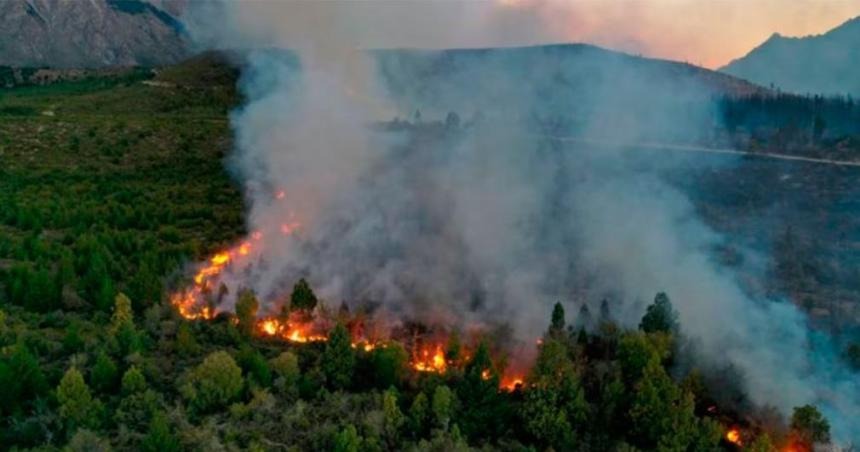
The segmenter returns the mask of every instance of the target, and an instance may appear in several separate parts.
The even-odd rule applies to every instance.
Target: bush
[[[244,386],[244,382],[241,369],[230,355],[224,351],[217,351],[207,356],[202,363],[190,372],[186,382],[181,389],[182,394],[189,402],[193,408],[203,412],[225,407],[239,396]]]

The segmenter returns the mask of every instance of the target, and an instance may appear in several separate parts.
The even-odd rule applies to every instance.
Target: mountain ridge
[[[79,1],[57,0],[7,0],[0,3],[0,33],[15,39],[0,40],[0,65],[18,67],[95,68],[110,66],[156,66],[178,62],[188,56],[187,41],[182,24],[177,15],[181,8],[181,0],[97,0]]]
[[[718,70],[724,73],[736,76],[764,86],[772,85],[786,91],[802,94],[846,95],[860,96],[860,46],[856,45],[860,40],[860,15],[825,33],[800,37],[788,37],[775,33],[744,56],[734,60]]]

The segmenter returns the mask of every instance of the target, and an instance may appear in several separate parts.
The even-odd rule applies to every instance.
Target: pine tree
[[[330,333],[323,353],[321,366],[327,382],[332,389],[345,389],[351,384],[355,363],[355,355],[351,346],[351,342],[348,330],[342,323],[338,323]]]
[[[790,425],[793,432],[803,441],[809,444],[820,443],[825,443],[830,441],[830,426],[827,420],[815,406],[809,405],[800,406],[795,408],[792,416]]]
[[[259,303],[253,291],[245,289],[239,293],[239,298],[236,304],[235,310],[238,321],[239,330],[246,336],[249,337],[253,334],[256,323],[257,312],[259,308]]]
[[[144,392],[147,388],[146,380],[142,372],[137,367],[133,365],[123,375],[121,382],[121,388],[122,394],[126,396]]]
[[[647,333],[658,332],[671,333],[675,333],[679,330],[678,315],[672,305],[668,296],[664,293],[660,292],[656,296],[653,304],[649,305],[640,323],[640,329]]]
[[[92,369],[90,378],[93,386],[96,390],[107,393],[112,392],[115,388],[118,371],[116,363],[103,351],[101,350]]]
[[[439,385],[434,391],[431,404],[431,408],[434,416],[436,425],[443,430],[447,430],[450,421],[453,415],[455,402],[456,401],[455,396],[451,389],[444,385]]]
[[[290,300],[290,311],[301,311],[308,314],[316,307],[318,301],[316,296],[307,281],[303,277],[294,285]]]
[[[93,398],[89,388],[85,382],[82,375],[76,368],[72,367],[63,376],[56,391],[57,400],[60,406],[59,411],[60,416],[66,423],[70,432],[79,427],[95,427],[98,422],[98,403]]]
[[[406,420],[398,405],[397,396],[396,392],[394,388],[390,388],[383,393],[383,433],[387,442],[392,448],[399,443],[400,431]]]
[[[164,414],[159,412],[154,414],[150,423],[148,433],[143,439],[140,445],[140,450],[144,452],[178,452],[182,450],[181,446],[178,439],[171,431],[170,426]]]

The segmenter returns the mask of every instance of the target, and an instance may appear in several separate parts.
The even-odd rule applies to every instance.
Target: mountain
[[[154,66],[177,62],[188,55],[182,23],[177,19],[183,0],[4,0],[0,4],[0,35],[7,37],[0,40],[0,65],[22,67],[88,68],[135,65]]]
[[[453,111],[461,116],[487,118],[496,121],[530,121],[539,123],[544,130],[551,129],[559,133],[580,133],[588,135],[611,133],[616,140],[622,134],[631,141],[668,138],[689,141],[713,119],[714,98],[768,94],[769,90],[732,76],[684,63],[639,57],[584,44],[565,44],[512,48],[433,50],[396,49],[376,51],[379,70],[385,86],[396,102],[399,112],[413,112],[419,109],[425,117],[439,117]]]
[[[766,86],[771,84],[783,90],[803,94],[807,93],[860,96],[860,16],[822,35],[794,38],[774,34],[765,42],[745,56],[732,62],[719,70],[734,75]]]

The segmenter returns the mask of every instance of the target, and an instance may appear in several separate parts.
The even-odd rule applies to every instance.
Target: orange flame
[[[522,377],[516,376],[504,376],[500,383],[500,389],[507,392],[513,392],[519,388],[523,387],[524,381]]]
[[[424,348],[418,355],[413,358],[413,368],[418,371],[423,372],[427,372],[444,373],[447,369],[448,362],[447,364],[441,345],[437,345],[434,349]]]
[[[740,446],[743,444],[741,436],[740,430],[734,427],[732,427],[726,432],[725,436],[726,440],[736,445]]]

